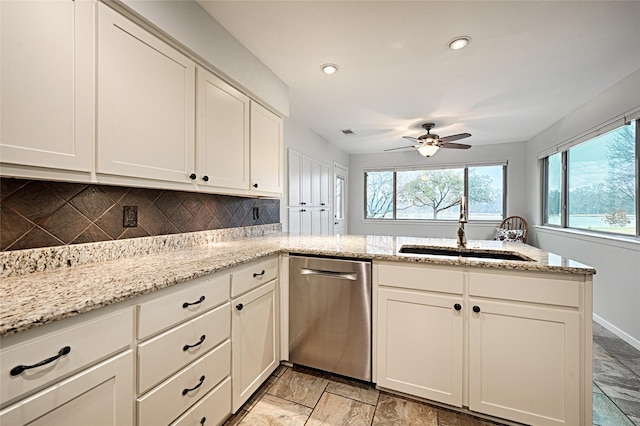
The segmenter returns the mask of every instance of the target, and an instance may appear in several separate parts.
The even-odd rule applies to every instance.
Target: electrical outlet
[[[123,227],[138,227],[138,206],[124,206],[123,211]]]

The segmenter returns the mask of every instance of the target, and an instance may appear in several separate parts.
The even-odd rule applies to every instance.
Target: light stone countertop
[[[241,239],[209,242],[204,244],[188,245],[182,248],[162,242],[167,248],[144,254],[134,253],[122,259],[112,253],[106,258],[91,254],[87,263],[66,261],[59,252],[54,257],[51,250],[34,249],[11,257],[12,262],[33,263],[22,268],[39,271],[5,276],[0,282],[0,336],[8,335],[125,300],[195,278],[233,267],[267,256],[282,253],[294,253],[457,266],[590,275],[596,273],[593,268],[525,244],[494,241],[468,241],[468,250],[494,250],[520,253],[532,259],[527,262],[445,256],[433,256],[398,254],[401,245],[423,245],[456,248],[456,240],[450,239],[347,235],[315,236],[290,236],[286,234],[276,233],[257,237],[243,235]],[[75,250],[105,250],[105,243],[98,245],[75,246]],[[3,270],[11,271],[15,268],[3,259]],[[133,239],[131,244],[143,244],[145,239]],[[49,264],[41,258],[45,254],[52,259]],[[120,248],[126,243],[118,242]]]

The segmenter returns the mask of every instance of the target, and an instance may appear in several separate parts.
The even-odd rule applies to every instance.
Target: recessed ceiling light
[[[338,70],[338,66],[334,64],[325,64],[321,66],[321,70],[326,74],[330,75],[336,73]]]
[[[450,41],[449,46],[449,48],[453,50],[457,50],[461,49],[465,47],[470,43],[471,39],[470,37],[466,36],[460,36]]]

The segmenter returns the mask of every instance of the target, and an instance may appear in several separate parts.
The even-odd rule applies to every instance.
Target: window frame
[[[542,198],[541,203],[541,211],[542,225],[546,227],[590,233],[598,235],[626,238],[640,238],[640,116],[601,133],[596,133],[595,135],[576,144],[572,144],[558,152],[562,154],[561,159],[561,221],[560,225],[553,224],[548,222],[548,186],[549,182],[548,171],[548,159],[555,154],[555,152],[542,158],[542,166],[543,170],[542,177],[541,194]],[[635,234],[628,234],[616,232],[598,230],[594,230],[569,226],[569,150],[582,144],[587,143],[599,137],[604,134],[612,132],[621,128],[627,125],[635,125],[635,183],[636,190],[635,209]]]
[[[442,222],[449,223],[456,222],[458,219],[423,219],[413,218],[409,219],[397,218],[397,173],[407,171],[430,171],[454,169],[463,169],[463,175],[464,185],[463,194],[468,200],[469,192],[469,168],[502,166],[502,218],[498,220],[486,219],[473,219],[469,218],[469,221],[478,223],[487,222],[495,222],[503,220],[507,215],[507,180],[508,161],[498,161],[496,162],[468,163],[459,164],[437,165],[429,167],[418,166],[410,167],[376,168],[368,168],[364,169],[363,208],[363,221],[369,222],[400,223],[409,223],[413,222],[422,223],[437,223]],[[392,217],[388,218],[375,218],[367,217],[367,202],[368,174],[374,172],[393,172],[393,190]]]

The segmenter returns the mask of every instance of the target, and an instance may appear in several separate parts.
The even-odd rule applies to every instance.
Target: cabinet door
[[[316,208],[311,210],[311,234],[314,235],[321,235],[321,230],[322,214],[321,209]]]
[[[283,153],[282,147],[283,127],[282,119],[255,102],[251,102],[251,128],[250,132],[251,166],[251,190],[256,193],[263,193],[278,197],[282,195]]]
[[[276,368],[279,363],[276,321],[276,300],[274,295],[277,279],[232,301],[233,308],[232,323],[232,387],[233,391],[232,404],[233,413],[248,399]]]
[[[330,234],[331,224],[331,217],[329,209],[325,208],[321,208],[320,211],[320,235],[326,235]]]
[[[308,157],[302,155],[301,164],[301,179],[300,184],[301,188],[300,203],[302,205],[312,205],[312,194],[311,196],[312,188],[311,182],[312,180],[311,176],[312,172],[312,160]]]
[[[560,308],[513,303],[471,299],[470,304],[477,307],[479,313],[471,311],[469,323],[469,409],[528,424],[545,425],[580,424],[579,403],[580,359],[579,354],[579,312]]]
[[[302,198],[301,195],[302,166],[301,168],[302,160],[302,155],[290,149],[288,156],[288,180],[289,184],[288,191],[288,196],[289,200],[288,205],[294,207],[301,205]]]
[[[313,219],[311,209],[290,208],[289,211],[289,232],[293,235],[311,235],[313,227],[312,222]]]
[[[94,101],[93,89],[93,15],[95,6],[93,2],[57,1],[13,1],[1,0],[0,5],[0,21],[1,57],[0,64],[1,86],[0,90],[1,114],[0,159],[4,163],[88,172],[92,170]]]
[[[195,64],[190,59],[106,6],[100,2],[98,20],[98,75],[97,172],[108,174],[177,182],[190,182],[189,175],[194,172],[194,152]]]
[[[76,425],[103,425],[108,426],[133,425],[134,414],[133,409],[134,396],[133,391],[133,352],[129,350],[122,354],[103,362],[42,391],[11,406],[0,412],[0,423],[4,425],[20,425],[27,424],[35,426]]]
[[[329,206],[330,202],[331,192],[330,193],[331,186],[330,167],[324,164],[321,164],[320,173],[320,206]]]
[[[208,71],[198,67],[197,90],[197,131],[196,140],[197,182],[205,188],[209,186],[249,190],[249,98]]]
[[[463,320],[462,311],[454,309],[456,304],[462,305],[462,297],[448,296],[432,293],[382,288],[378,290],[377,373],[377,382],[379,386],[459,407],[462,407],[462,388]]]
[[[314,206],[320,206],[321,200],[321,165],[318,161],[312,160],[311,163],[311,204]]]

